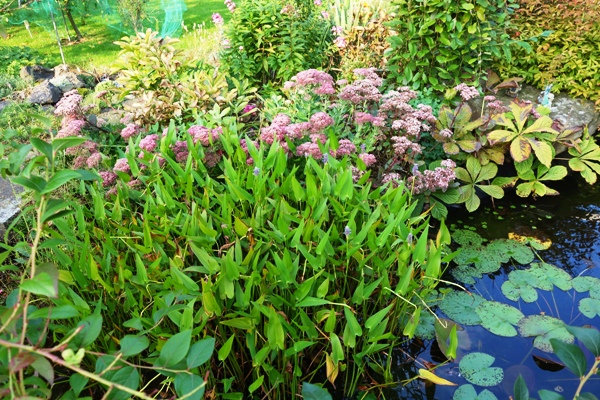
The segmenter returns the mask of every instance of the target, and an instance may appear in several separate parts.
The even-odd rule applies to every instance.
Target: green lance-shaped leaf
[[[600,357],[600,332],[596,328],[592,328],[578,327],[568,326],[567,330],[571,333],[596,357]]]
[[[138,335],[127,335],[120,340],[121,350],[123,357],[133,356],[139,354],[149,346],[149,339],[144,335],[136,336]]]
[[[467,381],[473,384],[481,386],[494,386],[498,384],[503,380],[504,374],[502,368],[491,366],[495,360],[495,358],[488,354],[477,352],[476,352],[465,355],[461,360],[459,364],[459,371]]]
[[[513,387],[513,399],[516,400],[529,400],[529,391],[526,384],[524,379],[523,379],[522,375],[519,375]]]
[[[550,340],[553,351],[566,366],[576,375],[580,377],[586,374],[587,364],[585,356],[582,350],[577,345],[565,343],[562,341],[554,338]]]

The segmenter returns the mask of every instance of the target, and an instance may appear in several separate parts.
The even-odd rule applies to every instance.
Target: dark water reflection
[[[489,204],[474,215],[466,215],[455,211],[450,221],[458,228],[474,226],[479,234],[489,239],[506,238],[510,232],[531,230],[539,235],[548,237],[553,243],[549,250],[539,252],[539,256],[546,262],[562,268],[574,276],[583,275],[600,277],[600,185],[591,186],[572,177],[567,186],[557,187],[562,196],[532,200],[511,196],[501,202],[496,202],[496,209]],[[492,366],[504,368],[504,381],[498,386],[485,388],[476,386],[477,394],[486,389],[494,393],[499,400],[508,398],[513,394],[512,387],[520,373],[525,379],[532,397],[539,398],[537,391],[542,389],[559,391],[566,399],[572,399],[580,381],[567,368],[557,372],[545,371],[536,365],[533,355],[558,361],[557,357],[533,348],[533,338],[505,338],[494,335],[481,327],[467,327],[462,334],[458,358],[470,352],[479,351],[492,355],[497,359]],[[475,284],[466,286],[469,291],[477,292],[487,299],[505,302],[518,308],[527,316],[542,313],[560,318],[570,324],[579,326],[588,324],[600,328],[600,317],[589,320],[578,311],[579,300],[588,296],[574,291],[565,292],[555,288],[553,292],[538,291],[538,301],[530,304],[522,302],[516,303],[506,299],[500,289],[508,274],[515,266],[506,266],[496,273],[485,276]],[[385,399],[404,400],[451,400],[456,387],[427,385],[421,380],[417,379],[406,385],[399,385],[384,390]],[[430,341],[425,341],[422,346],[409,345],[398,351],[394,377],[399,383],[415,376],[423,361],[439,363],[432,354]],[[468,383],[458,372],[458,364],[454,362],[445,364],[436,370],[436,374],[460,385]],[[600,380],[597,376],[585,385],[584,390],[600,396]],[[584,349],[588,359],[588,369],[593,362],[592,355]],[[405,354],[409,354],[420,362],[411,361]]]

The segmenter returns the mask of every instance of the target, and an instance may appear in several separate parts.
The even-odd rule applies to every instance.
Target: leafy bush
[[[12,93],[16,91],[24,89],[28,86],[26,82],[18,76],[14,76],[10,75],[0,74],[0,99],[8,96]]]
[[[332,18],[336,27],[332,28],[336,36],[334,43],[338,50],[340,59],[338,67],[341,71],[341,77],[352,77],[352,69],[371,67],[382,69],[386,63],[384,53],[389,47],[388,37],[394,33],[386,26],[386,22],[392,20],[390,5],[379,1],[336,0],[332,10]]]
[[[18,77],[20,73],[20,69],[24,66],[33,65],[39,65],[46,66],[51,64],[51,59],[28,47],[4,46],[0,46],[0,71],[7,75],[14,77]]]
[[[477,81],[495,57],[511,60],[508,44],[509,37],[505,30],[516,3],[512,0],[477,1],[473,0],[454,1],[436,0],[424,2],[416,2],[405,0],[397,0],[393,3],[398,7],[396,17],[388,24],[398,34],[389,38],[391,47],[388,53],[388,79],[393,82],[410,85],[414,90],[429,86],[438,91],[443,91],[446,85],[452,85],[471,80]]]
[[[333,39],[329,20],[316,10],[312,2],[302,2],[304,5],[284,0],[243,0],[233,14],[230,28],[227,34],[227,46],[222,55],[223,62],[228,66],[230,74],[241,79],[246,79],[253,85],[271,84],[276,88],[297,73],[310,68],[321,68],[328,65],[330,57],[329,49]]]
[[[523,38],[534,38],[533,52],[519,47],[514,49],[515,58],[509,62],[500,62],[498,69],[504,76],[521,76],[529,83],[541,88],[551,84],[553,92],[565,91],[574,96],[579,96],[592,100],[600,107],[600,66],[592,60],[600,58],[600,51],[597,45],[600,29],[600,6],[597,1],[582,0],[567,2],[552,0],[521,0],[521,7],[514,17],[514,35]],[[574,25],[571,21],[578,21]]]
[[[232,78],[228,79],[224,73],[213,67],[185,56],[172,45],[178,40],[169,38],[159,38],[157,32],[148,30],[144,33],[139,33],[134,37],[124,38],[118,42],[122,49],[112,71],[119,74],[117,81],[120,85],[119,95],[121,99],[132,100],[124,103],[124,109],[132,114],[132,119],[141,125],[150,125],[156,123],[166,123],[173,118],[187,122],[194,120],[196,114],[222,106],[225,113],[240,113],[247,103],[247,95],[254,91],[245,84]]]

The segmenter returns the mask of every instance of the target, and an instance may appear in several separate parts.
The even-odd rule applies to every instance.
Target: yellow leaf
[[[337,377],[339,373],[339,363],[335,364],[332,359],[328,353],[326,353],[326,369],[327,379],[334,385],[335,380]]]
[[[438,385],[451,386],[456,386],[458,385],[445,379],[439,377],[433,373],[425,369],[419,369],[419,376],[423,379],[430,381]]]

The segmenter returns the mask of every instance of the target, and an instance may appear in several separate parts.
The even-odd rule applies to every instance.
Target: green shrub
[[[239,79],[247,79],[252,85],[261,85],[270,84],[277,87],[297,73],[310,68],[321,68],[328,65],[330,56],[329,51],[333,38],[329,20],[319,13],[310,2],[291,2],[284,0],[243,0],[233,15],[227,36],[228,48],[224,50],[222,57],[231,74]]]
[[[117,42],[122,49],[112,71],[119,74],[117,91],[121,100],[127,99],[132,101],[124,103],[124,109],[132,114],[133,120],[142,125],[150,125],[156,123],[165,123],[174,118],[184,122],[193,121],[198,113],[209,111],[216,107],[221,107],[225,113],[237,114],[243,110],[248,100],[248,94],[253,92],[245,82],[230,78],[214,67],[204,64],[201,60],[195,61],[173,46],[178,39],[160,38],[157,32],[147,31]]]
[[[533,38],[533,51],[523,48],[514,48],[514,59],[509,62],[505,60],[499,63],[498,69],[504,77],[517,76],[525,78],[525,82],[532,84],[541,89],[551,84],[554,92],[562,91],[591,100],[600,108],[600,65],[596,61],[600,56],[600,50],[597,45],[600,38],[600,6],[597,1],[582,0],[567,2],[552,0],[520,0],[521,7],[515,15],[513,20],[515,37],[524,38]]]
[[[388,53],[388,79],[392,82],[408,85],[417,90],[428,85],[437,91],[443,91],[445,87],[472,80],[477,82],[494,58],[511,59],[508,43],[509,35],[505,32],[509,16],[516,5],[515,1],[494,0],[486,1],[465,0],[461,1],[437,0],[428,1],[396,0],[397,12],[395,19],[388,24],[398,34],[389,38],[391,47]]]
[[[20,73],[20,69],[24,66],[35,65],[49,66],[52,62],[48,57],[41,54],[39,52],[28,47],[4,46],[0,46],[0,71],[10,76],[18,77]]]

